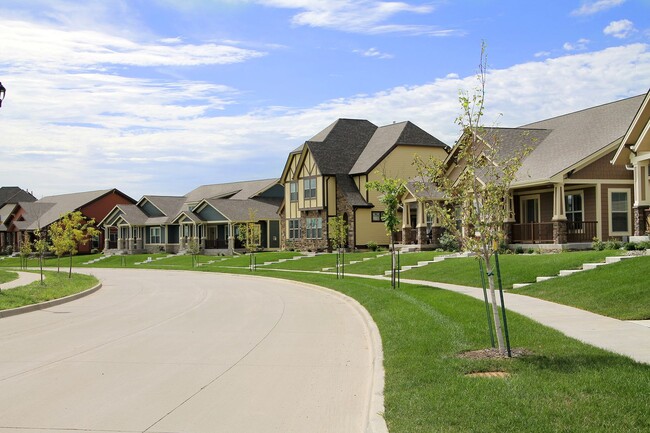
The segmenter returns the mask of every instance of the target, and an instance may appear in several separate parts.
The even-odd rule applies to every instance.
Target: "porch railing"
[[[597,222],[593,221],[573,222],[569,221],[567,224],[567,239],[569,243],[578,242],[592,242],[597,235]]]
[[[552,221],[547,223],[533,223],[515,224],[513,225],[512,240],[513,243],[531,243],[535,244],[540,243],[554,243],[553,232],[553,225]]]
[[[222,239],[215,239],[213,240],[205,240],[205,248],[208,249],[224,249],[228,248],[228,244],[226,240]]]
[[[117,241],[109,241],[108,244],[108,248],[111,249],[117,249]]]

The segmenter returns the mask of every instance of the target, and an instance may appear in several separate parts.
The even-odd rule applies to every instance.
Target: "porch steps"
[[[408,265],[402,266],[399,272],[407,271],[412,269],[426,266],[433,263],[437,263],[443,261],[447,259],[459,258],[463,258],[471,256],[471,253],[455,253],[447,255],[434,257],[433,260],[427,261],[420,261],[415,265]],[[386,276],[391,276],[391,270],[387,270],[384,274]]]
[[[513,289],[518,289],[529,285],[532,283],[517,283],[513,284]]]
[[[205,266],[209,265],[223,261],[228,260],[228,258],[222,258],[218,260],[211,260],[207,262],[203,263],[199,263],[198,266]]]
[[[310,254],[299,255],[288,259],[279,259],[275,261],[265,262],[261,264],[255,265],[258,266],[267,266],[269,265],[283,263],[289,261],[294,261],[309,257],[314,257],[316,256],[315,252]]]
[[[84,265],[88,265],[96,263],[101,261],[111,256],[109,255],[103,255],[99,257],[99,258],[91,260],[87,262],[81,263]],[[0,258],[0,259],[4,259],[4,257]]]
[[[540,282],[545,281],[558,277],[564,277],[572,275],[577,273],[595,269],[598,267],[603,266],[614,263],[617,263],[623,260],[634,258],[636,256],[611,256],[605,258],[605,262],[593,263],[584,263],[580,269],[560,270],[557,276],[540,276],[536,278],[536,282]],[[522,283],[520,284],[513,284],[513,289],[523,287],[531,283]]]
[[[169,255],[162,257],[157,257],[154,259],[151,258],[153,257],[148,257],[145,261],[133,263],[136,265],[139,265],[146,264],[165,259],[172,257],[176,257],[175,256],[174,254],[169,254]]]

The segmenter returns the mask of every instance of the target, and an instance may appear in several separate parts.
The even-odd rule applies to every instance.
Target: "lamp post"
[[[2,102],[4,99],[6,93],[6,89],[2,84],[0,81],[0,107],[2,106]]]

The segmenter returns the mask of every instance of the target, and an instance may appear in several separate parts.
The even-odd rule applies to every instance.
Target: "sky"
[[[203,184],[279,177],[289,152],[339,118],[365,118],[379,126],[409,120],[451,146],[458,137],[459,91],[474,91],[483,40],[487,46],[486,125],[513,127],[644,93],[650,88],[650,0],[473,0],[387,1],[371,0],[0,0],[0,80],[7,90],[0,112],[0,186],[20,186],[38,197],[115,187],[137,200],[144,194],[182,195]]]

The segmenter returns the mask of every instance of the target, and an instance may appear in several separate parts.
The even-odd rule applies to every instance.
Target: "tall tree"
[[[366,187],[370,190],[376,190],[379,194],[379,201],[384,205],[384,209],[382,219],[385,225],[387,233],[390,237],[391,253],[391,287],[396,288],[396,269],[395,246],[395,235],[400,229],[401,225],[401,221],[399,217],[399,209],[401,197],[406,192],[406,184],[404,180],[397,178],[391,178],[382,173],[382,181],[367,182]]]
[[[463,131],[453,150],[452,167],[443,161],[432,159],[426,161],[416,158],[415,164],[419,174],[418,190],[431,196],[431,189],[437,189],[444,199],[427,202],[427,211],[436,216],[446,230],[459,240],[464,250],[473,252],[484,263],[489,289],[492,318],[496,332],[499,350],[502,354],[506,353],[504,338],[495,289],[494,258],[499,246],[505,239],[504,222],[511,217],[510,200],[510,188],[525,156],[530,150],[529,145],[514,149],[506,148],[500,140],[497,129],[484,127],[483,120],[485,105],[485,89],[487,73],[487,55],[483,43],[477,79],[478,84],[473,93],[460,92],[459,99],[462,110],[456,121]]]

